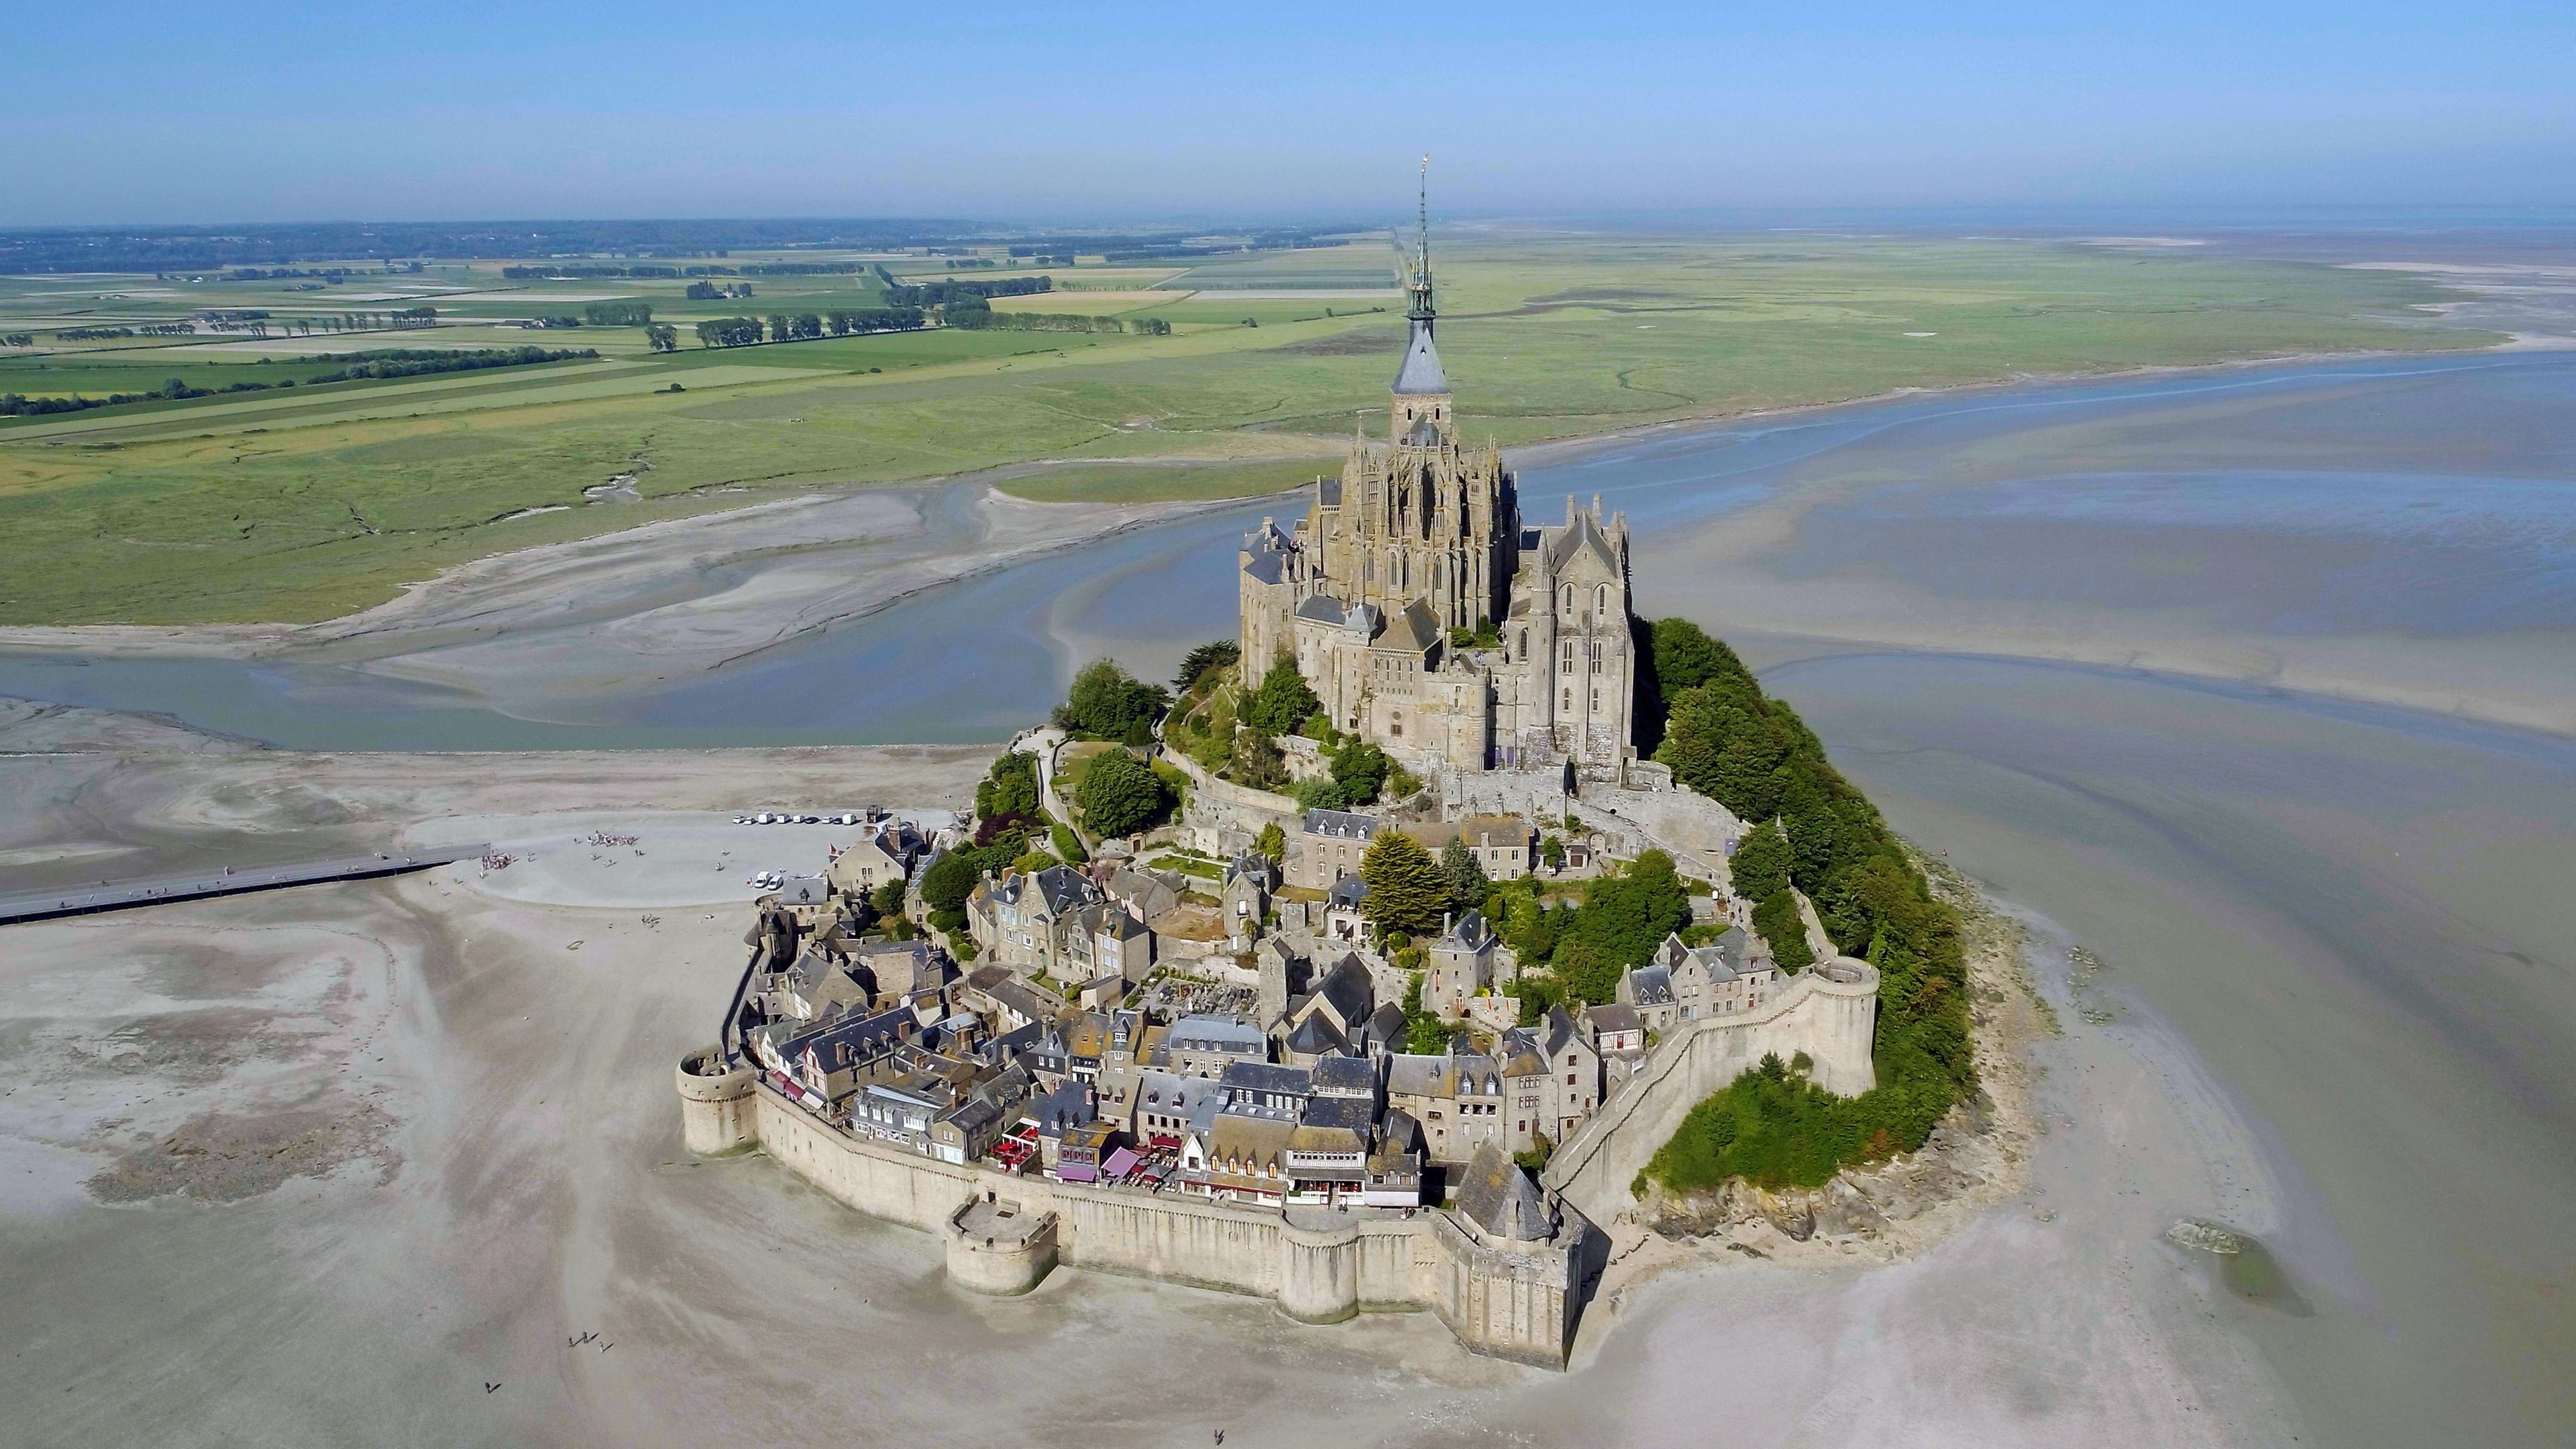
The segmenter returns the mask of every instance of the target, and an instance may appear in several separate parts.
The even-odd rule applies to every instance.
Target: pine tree
[[[1381,829],[1363,855],[1359,873],[1369,890],[1361,905],[1362,913],[1383,932],[1427,933],[1438,929],[1449,906],[1449,882],[1434,859],[1420,844],[1399,830]]]
[[[1473,853],[1466,845],[1462,836],[1453,836],[1444,847],[1441,858],[1441,870],[1448,884],[1451,908],[1461,913],[1480,908],[1492,884]]]

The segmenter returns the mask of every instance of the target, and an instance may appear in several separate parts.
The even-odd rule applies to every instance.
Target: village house
[[[1546,1134],[1552,1141],[1562,1142],[1598,1109],[1601,1101],[1601,1056],[1586,1034],[1562,1006],[1552,1007],[1541,1024],[1541,1044],[1547,1067],[1543,1120],[1547,1123]]]
[[[1215,1079],[1235,1060],[1268,1061],[1268,1041],[1260,1029],[1240,1016],[1189,1015],[1174,1022],[1164,1044],[1168,1057],[1167,1070],[1179,1075]]]
[[[1658,948],[1653,964],[1668,972],[1675,1015],[1684,1022],[1757,1009],[1772,991],[1776,973],[1768,955],[1754,956],[1750,950],[1753,938],[1741,928],[1730,926],[1708,945],[1688,948],[1673,934]]]
[[[1357,872],[1360,860],[1382,823],[1375,816],[1349,811],[1319,809],[1306,811],[1291,841],[1285,868],[1288,884],[1319,892],[1331,889],[1337,880]]]
[[[1449,922],[1442,936],[1430,946],[1426,956],[1422,1001],[1423,1008],[1448,1021],[1464,1017],[1469,999],[1497,984],[1497,959],[1510,955],[1480,912],[1472,910]]]
[[[1425,1153],[1430,1160],[1451,1163],[1467,1161],[1480,1143],[1502,1143],[1507,1135],[1506,1096],[1501,1064],[1457,1037],[1443,1055],[1391,1054],[1385,1090],[1388,1106],[1413,1118],[1423,1128]]]
[[[1251,949],[1269,913],[1270,901],[1282,882],[1278,868],[1263,855],[1249,854],[1234,858],[1225,868],[1220,899],[1221,910],[1227,929],[1229,948],[1239,953]]]
[[[889,819],[832,858],[825,877],[830,887],[845,898],[864,899],[884,884],[908,881],[930,846],[915,826],[901,820]]]
[[[1614,1002],[1634,1009],[1646,1030],[1660,1034],[1669,1029],[1677,1011],[1670,968],[1659,963],[1624,971],[1614,989]]]
[[[1538,833],[1528,820],[1508,814],[1477,814],[1462,819],[1405,827],[1405,831],[1436,856],[1442,853],[1452,839],[1461,840],[1489,880],[1501,881],[1532,875],[1537,863]]]

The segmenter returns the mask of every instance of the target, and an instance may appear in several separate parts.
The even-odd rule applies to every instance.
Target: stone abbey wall
[[[874,1216],[954,1238],[960,1208],[987,1195],[1028,1215],[1052,1215],[1051,1254],[1063,1264],[1272,1298],[1291,1316],[1310,1322],[1337,1322],[1365,1309],[1428,1309],[1474,1352],[1561,1369],[1580,1313],[1578,1242],[1588,1226],[1573,1219],[1556,1243],[1495,1246],[1481,1242],[1444,1210],[1425,1210],[1407,1218],[1272,1209],[1171,1194],[1148,1195],[1020,1176],[981,1166],[944,1163],[897,1147],[848,1138],[746,1073],[717,1077],[684,1070],[681,1077],[684,1133],[692,1142],[719,1142],[726,1112],[746,1111],[757,1141],[770,1155],[846,1205]],[[976,1291],[1018,1291],[1017,1273],[1044,1269],[995,1256],[975,1264]]]
[[[1812,1059],[1811,1080],[1840,1095],[1858,1095],[1875,1085],[1872,1047],[1878,988],[1876,969],[1852,957],[1831,957],[1788,980],[1779,994],[1757,1011],[1700,1020],[1679,1026],[1656,1046],[1641,1070],[1588,1122],[1556,1150],[1542,1176],[1542,1185],[1594,1223],[1609,1224],[1634,1206],[1634,1179],[1676,1130],[1692,1108],[1773,1053],[1787,1062],[1803,1051]]]

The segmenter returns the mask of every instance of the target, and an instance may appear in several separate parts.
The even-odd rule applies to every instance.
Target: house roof
[[[1327,1055],[1318,1059],[1311,1069],[1314,1089],[1319,1097],[1336,1096],[1373,1099],[1378,1085],[1377,1065],[1367,1058],[1349,1055]]]
[[[1330,1054],[1347,1052],[1351,1044],[1329,1015],[1319,1012],[1308,1015],[1289,1032],[1283,1043],[1286,1050],[1300,1055],[1322,1057]]]
[[[1355,908],[1369,895],[1367,884],[1359,875],[1344,875],[1337,880],[1328,893],[1328,904],[1337,907]]]
[[[1633,1007],[1613,1003],[1586,1007],[1585,1016],[1596,1037],[1613,1033],[1639,1031],[1643,1029],[1642,1019]]]
[[[1366,965],[1354,954],[1347,954],[1326,972],[1310,999],[1320,998],[1320,1005],[1330,1010],[1344,1029],[1355,1026],[1366,1018],[1374,1003],[1374,984]]]
[[[1183,1017],[1172,1025],[1166,1044],[1170,1051],[1217,1051],[1260,1056],[1267,1055],[1263,1032],[1247,1020],[1234,1016],[1192,1015]]]
[[[1419,654],[1428,650],[1444,636],[1425,599],[1416,599],[1394,614],[1386,631],[1375,643],[1375,648]]]
[[[1308,834],[1364,840],[1370,840],[1381,826],[1379,818],[1364,813],[1326,809],[1313,809],[1305,812],[1301,822],[1301,832]]]
[[[1433,949],[1451,951],[1480,952],[1493,943],[1494,933],[1479,910],[1471,910],[1455,920],[1435,945]]]
[[[1670,969],[1662,966],[1638,967],[1630,973],[1631,992],[1638,1006],[1657,1006],[1672,1004],[1673,996]]]
[[[1526,1173],[1490,1140],[1479,1145],[1458,1188],[1458,1209],[1491,1236],[1511,1241],[1537,1241],[1553,1235],[1554,1227],[1534,1185]]]
[[[1313,1090],[1312,1076],[1306,1068],[1238,1058],[1227,1063],[1218,1080],[1227,1090],[1310,1096]]]

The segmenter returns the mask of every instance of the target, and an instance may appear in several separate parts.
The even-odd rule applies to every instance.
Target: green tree
[[[1730,860],[1731,888],[1736,895],[1750,902],[1760,902],[1789,885],[1792,856],[1788,842],[1773,823],[1766,821],[1754,827],[1740,840]]]
[[[1362,856],[1359,873],[1369,889],[1360,909],[1383,932],[1436,932],[1449,905],[1449,886],[1437,863],[1419,843],[1401,831],[1380,829]]]
[[[1406,1052],[1418,1055],[1440,1055],[1446,1051],[1449,1028],[1437,1016],[1424,1008],[1422,1000],[1425,985],[1423,972],[1417,970],[1410,973],[1402,1007],[1406,1020]]]
[[[1461,836],[1452,836],[1443,848],[1440,865],[1449,889],[1449,899],[1452,909],[1462,913],[1481,907],[1492,885],[1480,864]]]
[[[881,884],[870,893],[869,904],[880,920],[889,920],[902,916],[905,904],[905,882],[900,879],[891,879]]]
[[[1292,658],[1283,654],[1264,676],[1252,699],[1246,718],[1253,728],[1274,736],[1291,735],[1321,708],[1320,702],[1299,672]]]
[[[1296,782],[1288,793],[1303,810],[1346,808],[1350,803],[1341,785],[1328,777],[1314,777]]]
[[[966,900],[980,880],[980,871],[967,852],[953,850],[939,857],[922,876],[920,891],[925,906],[934,914],[947,915],[961,911]]]
[[[1060,821],[1050,825],[1050,838],[1056,852],[1066,862],[1077,865],[1086,864],[1089,858],[1077,832]]]
[[[1163,784],[1144,760],[1123,749],[1111,751],[1090,762],[1077,792],[1085,824],[1101,837],[1125,837],[1160,821],[1172,802]]]
[[[1233,779],[1254,789],[1275,791],[1288,784],[1288,773],[1284,757],[1272,737],[1258,729],[1242,730],[1235,736],[1231,760]]]
[[[1112,660],[1101,659],[1085,667],[1075,677],[1066,701],[1054,712],[1054,723],[1068,731],[1100,738],[1144,743],[1130,737],[1142,734],[1150,738],[1150,727],[1168,703],[1169,697],[1162,687],[1137,681]]]
[[[1387,758],[1377,746],[1366,741],[1353,739],[1333,754],[1331,765],[1332,776],[1352,805],[1362,805],[1377,801],[1391,768]]]
[[[1753,913],[1754,929],[1770,947],[1774,961],[1783,972],[1796,973],[1813,963],[1813,952],[1808,943],[1802,914],[1798,909],[1793,891],[1784,886],[1758,902]]]
[[[1255,839],[1255,851],[1275,864],[1283,863],[1286,849],[1286,839],[1284,830],[1276,820],[1266,823]]]
[[[1219,639],[1195,647],[1185,656],[1174,677],[1172,687],[1177,691],[1186,693],[1197,686],[1210,675],[1233,667],[1240,661],[1240,646],[1235,640]]]
[[[1035,820],[1041,817],[1039,784],[1034,753],[1007,752],[994,760],[985,779],[977,784],[975,800],[977,817],[983,820]]]
[[[1589,1002],[1605,1002],[1622,969],[1645,964],[1665,938],[1690,920],[1689,900],[1668,853],[1652,849],[1643,852],[1622,875],[1594,882],[1559,943],[1554,957],[1558,974],[1575,994]]]

